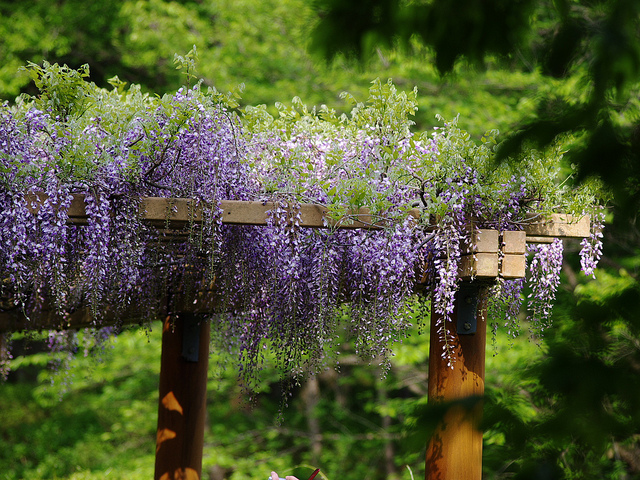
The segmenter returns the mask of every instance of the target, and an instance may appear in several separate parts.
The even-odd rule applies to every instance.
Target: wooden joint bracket
[[[200,332],[200,325],[202,320],[199,316],[191,314],[180,314],[180,319],[183,323],[182,352],[181,354],[184,359],[189,362],[198,362],[199,356]]]
[[[458,291],[456,300],[457,304],[457,331],[458,335],[466,335],[475,334],[477,330],[477,312],[478,300],[480,292],[480,288],[479,284],[472,282],[465,282],[460,287]]]

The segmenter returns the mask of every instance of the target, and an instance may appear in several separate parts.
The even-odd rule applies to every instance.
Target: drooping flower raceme
[[[586,275],[595,278],[595,270],[599,260],[602,255],[602,242],[604,223],[604,212],[601,210],[597,212],[592,221],[591,231],[591,235],[581,241],[580,259],[582,272]]]
[[[530,316],[535,325],[535,333],[541,333],[550,326],[550,322],[553,304],[560,281],[560,274],[563,258],[563,241],[557,238],[548,244],[528,244],[528,250],[532,257],[529,267],[531,277],[530,281],[531,291],[529,295],[529,302]]]

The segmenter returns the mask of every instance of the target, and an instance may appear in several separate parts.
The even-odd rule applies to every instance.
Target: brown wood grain
[[[178,228],[192,222],[203,222],[204,209],[194,199],[154,197],[141,197],[139,212],[142,219],[159,226],[172,226]],[[581,217],[560,213],[545,217],[532,215],[522,224],[527,236],[540,237],[587,237],[590,233],[590,217],[586,215]],[[328,225],[339,228],[380,228],[384,223],[384,219],[374,217],[365,207],[351,213],[348,218],[338,224],[327,216],[327,209],[323,205],[304,203],[300,205],[301,220],[300,226],[311,228],[324,228]],[[221,220],[225,224],[250,225],[267,225],[267,212],[275,207],[275,202],[223,200],[220,205],[223,212]],[[74,195],[69,211],[69,221],[73,223],[86,223],[86,212],[83,195]],[[43,193],[25,195],[31,210],[34,214],[46,197]],[[419,210],[413,209],[407,213],[417,219],[420,215]]]
[[[210,322],[202,320],[199,324],[199,353],[197,362],[187,361],[182,355],[184,327],[184,321],[195,321],[192,313],[180,313],[173,317],[167,317],[163,323],[163,327],[158,414],[155,471],[154,480],[170,480],[201,479],[202,459],[206,413],[206,392],[209,350]]]
[[[446,405],[446,413],[429,441],[426,453],[425,480],[482,480],[482,432],[479,428],[482,412],[481,398],[484,393],[486,334],[486,295],[481,295],[476,312],[477,324],[476,333],[468,335],[459,335],[456,326],[458,307],[454,309],[451,322],[446,323],[452,334],[453,354],[451,358],[444,355],[444,341],[439,332],[440,326],[444,320],[432,307],[431,322],[428,389],[429,403]]]

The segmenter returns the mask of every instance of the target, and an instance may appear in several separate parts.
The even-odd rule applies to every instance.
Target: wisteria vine
[[[137,86],[106,91],[84,81],[84,72],[48,64],[29,67],[42,93],[0,107],[0,312],[20,312],[35,321],[45,311],[64,317],[88,306],[95,327],[136,314],[148,319],[198,303],[202,291],[216,290],[216,308],[208,311],[218,345],[238,355],[245,381],[251,382],[268,352],[274,352],[279,365],[289,370],[323,364],[336,342],[341,324],[346,324],[358,353],[369,358],[388,357],[391,342],[405,335],[417,282],[433,290],[433,308],[443,319],[438,332],[448,346],[453,340],[448,319],[453,312],[462,244],[468,240],[470,223],[478,227],[517,231],[530,213],[547,214],[558,208],[581,215],[597,210],[598,196],[594,190],[561,188],[558,152],[530,152],[525,158],[496,165],[493,160],[495,131],[476,144],[457,125],[457,119],[431,132],[414,133],[410,119],[416,108],[416,92],[398,92],[392,83],[373,82],[367,104],[354,101],[351,115],[338,115],[327,108],[309,109],[296,99],[275,118],[258,106],[239,112],[223,96],[198,84],[161,98],[144,95]],[[544,326],[548,320],[562,255],[561,242],[533,249],[531,315]],[[149,225],[137,215],[141,197],[191,198],[203,211],[203,222],[191,222],[182,229]],[[225,225],[221,219],[221,200],[275,201],[266,227]],[[499,280],[495,303],[505,312],[508,328],[514,328],[525,282]],[[300,203],[321,204],[329,213],[325,230],[300,227]],[[601,252],[601,217],[592,236],[583,243],[583,271],[591,275]],[[69,222],[68,207],[81,195],[87,215],[86,224]],[[346,229],[364,206],[377,229]]]

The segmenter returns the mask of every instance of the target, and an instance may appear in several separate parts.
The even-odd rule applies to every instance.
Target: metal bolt
[[[465,322],[464,325],[464,329],[467,330],[471,330],[471,323],[469,322]]]

